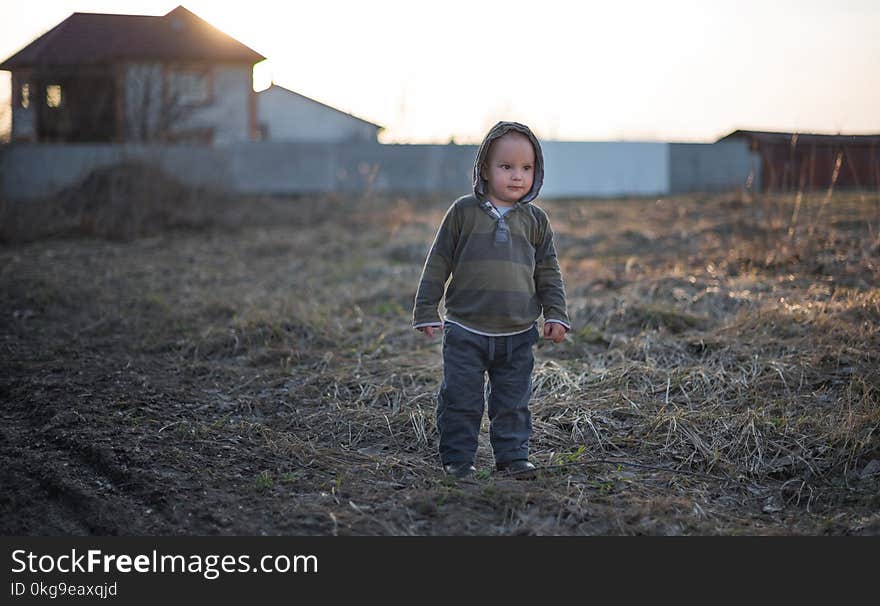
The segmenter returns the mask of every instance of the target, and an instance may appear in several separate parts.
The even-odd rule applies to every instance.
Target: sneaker
[[[447,475],[453,476],[457,479],[462,479],[470,476],[476,472],[476,468],[472,464],[464,463],[453,463],[442,466]]]
[[[497,471],[514,476],[518,479],[529,479],[535,477],[536,473],[536,467],[532,463],[524,459],[505,462],[497,462],[496,467]]]

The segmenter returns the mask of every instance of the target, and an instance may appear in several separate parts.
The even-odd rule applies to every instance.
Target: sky
[[[530,125],[543,139],[711,142],[735,129],[836,133],[880,133],[880,0],[653,0],[581,1],[449,0],[430,2],[403,0],[281,2],[265,0],[232,1],[222,0],[42,0],[30,3],[0,0],[0,59],[8,57],[75,11],[163,15],[180,4],[269,59],[255,67],[255,89],[278,84],[385,127],[382,142],[475,143],[497,119],[517,120]],[[0,72],[0,101],[8,103],[10,92],[9,72]]]

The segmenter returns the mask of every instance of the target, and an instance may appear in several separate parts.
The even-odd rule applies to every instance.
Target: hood
[[[521,133],[527,136],[531,142],[535,151],[535,162],[533,184],[530,190],[518,203],[523,204],[529,203],[537,197],[543,183],[544,175],[544,164],[542,152],[539,141],[528,127],[522,124],[515,122],[502,121],[495,124],[485,137],[479,148],[476,158],[473,171],[473,193],[480,200],[486,200],[486,182],[481,176],[480,166],[485,162],[491,143],[495,140],[509,132],[514,131]]]

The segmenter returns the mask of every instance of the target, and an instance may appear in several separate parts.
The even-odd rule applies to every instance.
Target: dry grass
[[[491,475],[492,457],[483,431],[476,480],[452,483],[438,475],[434,406],[440,371],[439,346],[409,329],[410,306],[426,249],[448,201],[395,198],[250,201],[240,229],[166,234],[125,244],[83,239],[46,241],[1,251],[8,364],[3,390],[24,435],[67,444],[60,455],[79,461],[84,423],[70,416],[53,388],[53,372],[59,372],[88,396],[74,409],[88,422],[88,441],[115,450],[106,468],[136,470],[144,483],[130,481],[126,499],[149,501],[155,475],[170,485],[183,510],[214,512],[190,517],[153,502],[156,520],[121,532],[432,534],[658,534],[877,533],[880,444],[880,261],[878,195],[837,193],[832,197],[684,196],[661,200],[594,200],[545,203],[555,227],[575,328],[562,345],[539,344],[534,380],[532,453],[543,474],[533,483]]]

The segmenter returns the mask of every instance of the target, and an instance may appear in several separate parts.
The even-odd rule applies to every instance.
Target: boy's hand
[[[565,338],[566,330],[562,324],[555,322],[548,322],[544,324],[543,334],[544,338],[558,344]]]
[[[431,326],[426,326],[424,327],[420,327],[417,329],[425,334],[429,338],[433,338],[435,334],[435,330],[438,330],[439,327]]]

